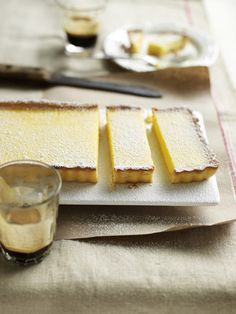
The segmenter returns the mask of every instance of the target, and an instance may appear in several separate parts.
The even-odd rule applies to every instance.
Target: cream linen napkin
[[[17,268],[5,263],[0,259],[0,286],[1,314],[90,314],[129,314],[133,313],[152,314],[190,314],[231,314],[235,313],[236,301],[236,276],[235,272],[236,256],[235,252],[236,234],[236,225],[227,225],[165,233],[142,237],[117,237],[113,239],[105,238],[75,241],[58,241],[54,244],[51,254],[39,265],[28,268]]]

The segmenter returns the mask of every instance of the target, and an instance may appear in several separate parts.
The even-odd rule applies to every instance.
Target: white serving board
[[[111,164],[105,124],[105,111],[100,109],[101,121],[100,146],[99,153],[99,180],[97,184],[69,182],[63,184],[62,190],[60,196],[60,204],[81,205],[126,205],[165,206],[187,206],[216,205],[220,200],[219,193],[215,176],[202,182],[197,182],[185,184],[171,184],[169,181],[166,167],[161,155],[157,140],[150,125],[147,128],[148,139],[151,147],[153,160],[156,167],[153,178],[153,183],[149,184],[139,184],[135,185],[129,184],[120,184],[112,185],[111,176]],[[204,134],[205,132],[201,116],[198,112],[197,115],[200,120]]]

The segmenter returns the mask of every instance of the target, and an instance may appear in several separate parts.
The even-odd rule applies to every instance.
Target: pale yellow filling
[[[192,115],[188,110],[182,109],[184,110],[163,110],[153,111],[153,121],[154,127],[160,146],[172,183],[183,182],[200,181],[207,178],[213,174],[214,174],[217,168],[211,159],[211,154],[208,148],[203,143],[194,123]]]
[[[86,169],[88,168],[94,171],[92,180],[87,176],[80,181],[96,181],[97,176],[98,152],[99,126],[99,118],[98,109],[87,110],[65,109],[38,109],[32,110],[19,108],[18,110],[11,109],[11,110],[4,109],[0,110],[0,125],[1,129],[0,140],[0,162],[2,163],[19,159],[30,159],[42,161],[58,168],[66,168],[73,172],[70,176],[69,180],[76,180],[76,168]],[[64,178],[67,180],[65,174]]]
[[[154,167],[147,138],[143,114],[141,110],[127,110],[121,109],[111,110],[107,109],[107,127],[110,150],[113,172],[113,180],[120,183],[129,182],[150,182],[152,179],[152,175]]]

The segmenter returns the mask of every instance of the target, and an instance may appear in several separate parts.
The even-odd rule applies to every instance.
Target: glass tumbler
[[[80,54],[92,49],[95,45],[99,34],[102,14],[105,8],[106,0],[57,0],[58,4],[62,10],[63,16],[63,25],[66,36],[66,40],[65,49],[66,53],[71,54],[75,53]]]
[[[56,229],[56,221],[58,209],[59,197],[62,182],[58,171],[51,167],[41,162],[28,160],[19,160],[6,163],[0,166],[0,240],[2,253],[6,260],[14,262],[23,265],[37,264],[48,254],[53,241]]]

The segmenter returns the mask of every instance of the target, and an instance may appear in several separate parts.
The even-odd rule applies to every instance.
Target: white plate
[[[171,33],[185,35],[190,39],[185,48],[179,51],[178,55],[171,53],[164,57],[158,59],[159,68],[176,67],[201,66],[211,66],[215,61],[218,54],[218,49],[216,43],[205,35],[192,29],[172,24],[155,24],[145,23],[147,24],[132,25],[115,30],[107,36],[104,42],[104,51],[107,56],[111,57],[115,57],[114,62],[120,66],[126,69],[138,72],[154,71],[158,69],[156,67],[149,65],[142,61],[132,60],[132,56],[126,60],[120,59],[116,56],[129,57],[129,54],[124,50],[123,45],[127,46],[128,42],[127,29],[141,29],[146,33],[141,54],[145,54],[146,44],[152,34],[165,33]]]
[[[105,124],[105,110],[100,110],[101,114],[101,132],[100,141],[99,164],[99,180],[97,184],[81,183],[64,183],[60,197],[60,204],[75,204],[80,205],[84,204],[103,205],[142,205],[151,206],[155,205],[176,206],[216,205],[220,200],[219,193],[215,175],[206,181],[184,184],[171,184],[168,179],[167,171],[158,146],[157,140],[149,124],[147,127],[147,132],[152,151],[153,160],[156,167],[152,184],[140,184],[136,185],[128,184],[118,184],[113,188],[111,182],[111,167],[110,162],[109,149],[107,140]],[[205,132],[201,117],[198,113],[202,127],[204,134]]]

